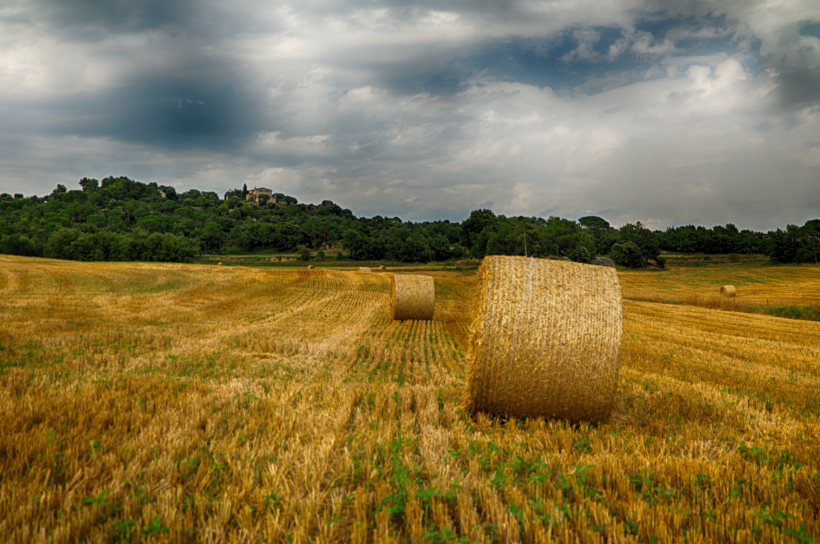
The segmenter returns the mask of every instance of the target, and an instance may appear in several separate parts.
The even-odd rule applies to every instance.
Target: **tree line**
[[[102,180],[82,178],[76,191],[60,185],[46,197],[0,194],[0,253],[89,261],[146,261],[191,262],[203,253],[271,251],[297,253],[303,258],[325,257],[325,251],[341,249],[336,258],[358,260],[391,260],[405,262],[426,262],[500,255],[552,256],[589,264],[602,254],[627,267],[665,266],[661,251],[714,254],[765,254],[776,263],[817,262],[820,257],[820,219],[764,233],[738,229],[732,224],[710,228],[688,225],[654,232],[637,222],[614,229],[605,219],[591,215],[577,220],[497,215],[488,209],[474,210],[465,221],[408,222],[396,217],[360,217],[328,200],[318,205],[300,203],[293,197],[279,193],[248,199],[248,187],[228,191],[221,197],[216,193],[193,189],[179,194],[173,187],[135,181],[125,177],[109,177]]]

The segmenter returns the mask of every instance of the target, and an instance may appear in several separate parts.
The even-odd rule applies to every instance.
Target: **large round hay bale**
[[[369,267],[358,267],[358,271],[360,272],[364,272],[368,273],[372,271],[371,270]]]
[[[596,422],[608,419],[614,405],[619,372],[619,360],[623,321],[621,294],[617,273],[613,268],[568,262],[518,257],[495,256],[485,258],[479,269],[476,288],[477,299],[468,348],[467,379],[464,400],[467,409],[515,417],[532,416]]]
[[[394,320],[432,320],[435,308],[435,289],[433,277],[418,275],[394,275],[390,282],[391,315]]]
[[[720,288],[720,292],[721,296],[729,298],[735,298],[736,294],[736,290],[734,286],[730,285],[725,285]]]
[[[379,270],[383,270],[382,271],[386,270],[386,269],[385,265],[381,265],[379,268]]]
[[[314,269],[314,265],[310,265],[307,267],[309,270]]]

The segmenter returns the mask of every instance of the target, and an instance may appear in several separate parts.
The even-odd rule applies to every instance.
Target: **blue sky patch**
[[[636,25],[634,35],[616,27],[569,28],[556,37],[539,41],[528,39],[513,40],[490,46],[477,54],[452,60],[447,69],[434,74],[421,87],[426,91],[434,94],[449,95],[456,94],[465,87],[465,80],[482,74],[499,81],[506,81],[551,88],[558,93],[575,92],[594,93],[610,89],[601,80],[608,76],[610,85],[615,75],[619,85],[665,76],[661,71],[651,75],[648,71],[662,58],[707,56],[722,52],[732,57],[741,51],[731,32],[719,30],[725,27],[724,17],[717,17],[702,22],[692,18],[642,22]],[[667,37],[676,37],[675,50],[656,54],[644,54],[631,50],[636,41],[648,40],[647,32],[653,35],[649,47],[663,46]],[[751,59],[748,55],[745,64],[753,72],[759,72],[761,65],[759,58]],[[617,43],[624,50],[612,59],[609,55],[610,48]],[[714,32],[698,32],[704,29],[714,29]]]

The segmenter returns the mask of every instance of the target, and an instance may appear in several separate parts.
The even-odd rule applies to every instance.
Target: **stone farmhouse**
[[[273,199],[273,194],[272,190],[262,187],[264,188],[256,188],[249,190],[245,200],[258,200],[259,196],[266,195],[275,203],[275,199]]]

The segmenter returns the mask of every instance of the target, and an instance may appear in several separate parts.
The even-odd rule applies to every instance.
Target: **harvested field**
[[[685,302],[696,297],[704,300],[719,297],[720,286],[731,284],[737,289],[736,300],[741,303],[756,304],[791,304],[820,308],[820,267],[813,265],[796,266],[739,266],[692,269],[675,269],[662,272],[630,271],[619,273],[624,297],[645,300],[675,300]]]
[[[794,535],[820,535],[820,323],[625,300],[621,377],[613,420],[598,426],[545,420],[472,417],[460,409],[473,278],[465,275],[436,277],[436,320],[395,322],[390,317],[386,275],[186,265],[76,263],[0,256],[0,533],[7,542],[286,542],[450,542],[649,542],[798,542]],[[742,297],[748,286],[738,279],[719,276],[692,289],[734,284]],[[659,289],[631,272],[622,276],[623,288]]]

